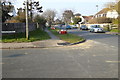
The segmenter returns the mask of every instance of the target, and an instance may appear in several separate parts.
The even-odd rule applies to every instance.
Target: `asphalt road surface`
[[[114,35],[102,33],[92,33],[88,31],[82,30],[84,31],[81,31],[77,29],[72,29],[67,31],[70,33],[76,34],[76,35],[85,37],[87,40],[93,40],[101,43],[102,44],[106,44],[110,46],[113,46],[118,47],[118,35]]]
[[[111,43],[113,41],[109,41],[111,40],[116,41],[117,39],[116,35],[110,35],[94,33],[85,32],[81,32],[73,30],[69,31],[78,35],[86,36],[84,37],[88,39],[85,43],[82,43],[77,45],[61,47],[49,48],[43,48],[19,49],[7,50],[3,50],[3,62],[1,63],[3,66],[3,78],[117,78],[118,76],[118,62],[119,64],[118,57],[118,48],[115,42]]]

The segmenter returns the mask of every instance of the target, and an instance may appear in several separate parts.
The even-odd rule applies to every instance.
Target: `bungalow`
[[[119,16],[117,11],[109,8],[105,8],[103,9],[96,14],[95,14],[93,18],[105,17],[108,18],[117,18]]]

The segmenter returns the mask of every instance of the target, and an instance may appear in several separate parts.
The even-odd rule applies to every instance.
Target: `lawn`
[[[26,40],[25,35],[25,33],[19,33],[10,35],[6,35],[2,36],[2,40],[0,42],[6,42],[4,43],[9,42],[31,42],[35,41],[42,40],[50,39],[50,37],[46,32],[39,29],[37,29],[37,30],[29,32],[29,40]]]
[[[56,31],[58,31],[58,29],[54,30],[49,29],[53,34],[60,38],[60,39],[70,43],[74,43],[79,42],[85,40],[84,38],[76,35],[67,33],[68,34],[60,34]]]
[[[120,33],[120,30],[116,29],[113,29],[109,32],[115,32]]]

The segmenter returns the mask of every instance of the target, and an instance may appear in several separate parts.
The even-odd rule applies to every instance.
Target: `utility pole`
[[[29,29],[28,26],[29,28],[28,21],[28,0],[26,0],[26,40],[29,40]]]
[[[32,11],[33,7],[33,3],[32,0],[30,0],[30,11],[31,21],[33,19],[33,15]]]

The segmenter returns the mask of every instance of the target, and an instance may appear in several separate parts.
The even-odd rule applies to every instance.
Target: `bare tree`
[[[39,13],[40,13],[44,12],[42,10],[42,6],[40,6],[40,2],[39,1],[35,1],[29,0],[28,3],[28,10],[30,13],[31,21],[33,18],[33,12],[36,11]],[[25,5],[25,2],[22,4]]]
[[[54,10],[48,9],[44,12],[43,12],[42,16],[46,19],[49,25],[50,27],[51,25],[54,21],[55,16],[56,18],[56,13],[58,13]]]
[[[109,2],[105,4],[104,7],[109,8],[113,8],[115,4],[115,2]]]
[[[65,10],[63,14],[63,21],[67,24],[69,24],[71,21],[71,17],[75,16],[73,15],[73,11],[71,10]]]

